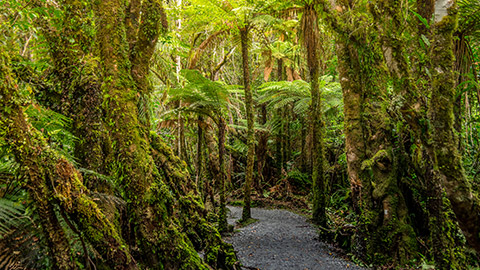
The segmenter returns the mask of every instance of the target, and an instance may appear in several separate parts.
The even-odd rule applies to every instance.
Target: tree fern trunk
[[[325,160],[323,135],[324,129],[324,125],[322,120],[321,105],[321,98],[319,86],[319,60],[317,55],[319,39],[317,15],[313,3],[305,6],[302,25],[304,33],[304,45],[307,51],[307,61],[309,70],[311,89],[311,96],[312,100],[310,108],[310,133],[312,136],[312,171],[313,193],[313,221],[322,226],[326,227],[327,219],[325,209],[326,204],[325,175],[324,164]]]
[[[247,221],[251,216],[251,190],[253,179],[253,174],[255,147],[254,115],[253,98],[250,82],[250,76],[249,63],[248,48],[249,44],[248,39],[248,26],[238,29],[240,30],[242,53],[242,60],[243,78],[245,94],[245,102],[247,117],[247,144],[248,148],[246,172],[246,176],[244,188],[244,206],[242,214],[242,220]]]
[[[200,114],[197,119],[197,145],[196,162],[195,183],[197,186],[201,195],[203,196],[205,191],[203,189],[203,179],[202,177],[204,164],[203,155],[204,134],[203,123],[203,118]]]
[[[227,219],[225,195],[225,181],[226,177],[225,172],[226,174],[225,165],[225,139],[226,125],[225,121],[223,117],[219,116],[218,123],[219,127],[218,128],[218,144],[219,152],[218,150],[219,158],[219,167],[220,171],[218,179],[219,179],[218,185],[220,196],[220,201],[219,222],[218,220],[219,227],[219,231],[223,233],[227,231],[227,225],[228,227]]]

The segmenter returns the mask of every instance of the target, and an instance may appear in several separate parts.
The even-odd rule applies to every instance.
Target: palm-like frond
[[[24,220],[22,217],[24,210],[21,204],[2,198],[0,198],[0,238],[4,238],[2,236],[10,232],[14,228],[18,227]]]
[[[466,36],[476,33],[480,32],[480,0],[458,0],[459,13],[460,17],[459,18],[459,31],[463,33]]]
[[[203,108],[208,108],[212,110],[220,110],[226,107],[228,100],[228,92],[225,86],[218,82],[214,82],[206,78],[196,70],[182,70],[181,74],[187,81],[186,85],[182,88],[174,88],[169,91],[170,100],[174,101],[179,100],[188,104],[194,107]]]
[[[294,113],[301,115],[305,115],[308,111],[311,99],[310,84],[302,80],[295,80],[297,81],[290,82],[286,81],[272,82],[265,83],[261,85],[259,90],[260,96],[257,101],[260,103],[267,103],[267,107],[270,109],[278,109],[293,105]],[[340,84],[336,82],[328,82],[326,78],[321,78],[320,85],[322,95],[323,107],[324,113],[334,108],[339,108],[343,105]]]
[[[300,122],[306,121],[310,108],[311,99],[310,84],[302,80],[298,80],[292,82],[284,81],[263,83],[258,90],[259,94],[257,102],[267,104],[267,110],[277,112],[284,110],[292,111],[296,115]],[[342,128],[337,126],[333,126],[334,122],[332,119],[337,119],[342,116],[343,106],[343,98],[340,84],[337,82],[333,82],[331,78],[326,76],[319,79],[319,85],[322,97],[322,109],[327,125],[328,130],[333,129],[337,130]],[[278,134],[285,124],[281,114],[275,113],[270,117],[264,127],[268,129],[274,134]]]
[[[294,108],[299,109],[308,109],[309,104],[310,100],[310,85],[306,82],[302,80],[299,80],[291,82],[286,81],[274,82],[268,82],[261,85],[259,90],[260,96],[258,100],[259,103],[267,103],[267,107],[270,109],[277,109],[285,107],[288,104],[294,104]],[[301,101],[302,102],[308,102],[299,106],[295,106]],[[294,111],[298,114],[302,114],[307,111]]]
[[[42,242],[41,235],[37,227],[23,205],[12,200],[4,198],[0,198],[0,269],[38,269],[45,266],[45,260],[47,260],[45,246]]]
[[[457,82],[462,88],[469,89],[474,89],[478,94],[480,90],[478,86],[477,70],[478,60],[476,59],[478,55],[475,51],[475,44],[478,44],[478,40],[480,40],[480,0],[458,0],[459,12],[459,25],[456,34],[455,46],[456,70],[460,76],[458,78]]]

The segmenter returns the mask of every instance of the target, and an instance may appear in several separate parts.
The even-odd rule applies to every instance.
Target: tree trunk
[[[221,173],[220,168],[218,150],[219,150],[218,145],[218,137],[216,142],[213,130],[206,130],[205,134],[205,138],[206,146],[208,150],[208,173],[210,177],[209,181],[205,181],[206,199],[205,201],[206,203],[209,196],[213,208],[215,208],[217,202],[215,202],[214,193],[215,192],[214,187],[218,186],[218,177]]]
[[[465,174],[457,145],[458,139],[455,134],[454,121],[454,103],[455,87],[453,45],[453,34],[457,20],[455,3],[445,11],[444,1],[435,1],[435,23],[433,27],[433,39],[430,57],[433,65],[432,70],[432,97],[428,112],[428,116],[432,125],[433,145],[433,152],[434,168],[440,172],[438,180],[442,185],[451,204],[461,227],[468,241],[476,251],[480,253],[480,202],[478,198],[472,191],[471,185]]]
[[[215,228],[205,221],[206,211],[198,200],[196,187],[189,177],[186,166],[156,134],[150,133],[149,118],[146,105],[151,89],[147,79],[151,59],[160,30],[160,22],[165,22],[161,2],[156,0],[138,1],[131,1],[128,9],[125,2],[113,0],[95,2],[92,6],[95,16],[95,25],[102,25],[97,30],[90,46],[78,46],[90,57],[86,58],[76,57],[85,61],[91,61],[92,66],[88,70],[92,72],[98,95],[102,97],[102,117],[92,119],[101,122],[91,124],[108,131],[109,156],[102,154],[103,162],[109,165],[104,172],[116,180],[127,204],[127,215],[131,227],[121,229],[126,240],[121,239],[115,228],[86,196],[88,192],[74,180],[75,192],[81,199],[71,199],[69,205],[61,207],[76,220],[82,220],[77,224],[86,235],[89,241],[102,255],[107,263],[114,262],[112,268],[124,269],[137,267],[126,246],[136,250],[135,257],[143,267],[158,267],[168,269],[208,269],[207,263],[218,267],[235,268],[235,256],[230,245],[223,243]],[[56,54],[52,48],[52,58],[57,61],[73,61],[74,55]],[[93,209],[96,214],[84,219],[86,209]],[[65,171],[75,170],[63,161],[60,167]],[[205,262],[198,255],[195,249],[205,250]],[[90,16],[83,5],[79,16]],[[92,139],[95,143],[103,138],[96,137]],[[79,176],[75,173],[70,173],[72,179]],[[56,37],[58,33],[47,32],[53,36]]]
[[[72,133],[79,139],[75,144],[74,153],[80,163],[81,167],[102,174],[106,174],[106,166],[105,161],[110,154],[110,142],[102,118],[101,103],[103,102],[98,76],[94,73],[97,68],[97,62],[83,49],[91,46],[93,38],[82,30],[83,24],[92,23],[91,19],[86,19],[81,2],[77,1],[65,0],[65,16],[63,28],[59,29],[59,33],[55,32],[45,19],[37,20],[37,23],[48,42],[50,55],[53,61],[54,68],[61,85],[62,95],[61,111],[73,120]],[[85,184],[89,187],[101,192],[111,193],[111,187],[93,175],[85,175]],[[34,1],[36,6],[41,6],[40,2]],[[81,74],[78,70],[82,70]]]
[[[121,166],[112,169],[112,174],[119,179],[119,184],[125,193],[128,216],[132,223],[133,233],[129,243],[139,249],[141,259],[143,264],[152,267],[160,265],[168,269],[202,269],[207,268],[199,257],[191,243],[182,232],[182,226],[189,227],[196,226],[185,221],[181,224],[177,224],[173,218],[174,212],[173,204],[175,199],[172,194],[180,200],[180,211],[184,215],[196,208],[194,201],[186,200],[185,196],[195,189],[193,183],[188,180],[184,162],[180,168],[170,167],[168,163],[172,162],[173,155],[168,156],[169,159],[163,161],[165,167],[174,170],[170,173],[164,168],[164,178],[159,172],[152,157],[149,153],[151,139],[138,121],[137,100],[134,95],[136,91],[128,86],[137,84],[130,79],[128,62],[129,58],[125,40],[126,33],[123,25],[125,8],[120,0],[100,1],[96,6],[97,24],[105,26],[98,29],[98,48],[102,63],[104,83],[103,90],[106,97],[105,103],[106,118],[114,144],[114,151],[116,159],[113,164],[121,164]],[[147,12],[141,22],[149,24],[152,19]],[[157,141],[157,152],[161,153],[166,146]],[[144,61],[148,63],[151,55],[140,53]],[[172,193],[170,193],[164,179],[171,183]]]
[[[219,166],[220,172],[218,176],[219,182],[218,180],[218,185],[220,196],[220,206],[218,226],[221,233],[227,232],[227,225],[228,227],[227,218],[226,208],[225,193],[225,181],[226,177],[225,172],[225,139],[226,125],[225,121],[223,117],[219,116],[218,121],[218,130]]]
[[[381,74],[382,58],[378,51],[371,52],[368,44],[348,44],[337,42],[337,54],[339,58],[339,73],[344,96],[346,146],[349,178],[352,186],[352,197],[356,204],[356,209],[360,216],[359,227],[355,240],[355,252],[368,261],[377,264],[383,264],[392,260],[396,260],[401,263],[406,263],[416,250],[415,235],[410,223],[407,206],[399,184],[400,174],[398,170],[399,160],[394,151],[389,117],[381,103],[385,98],[386,91],[385,82],[386,74]],[[368,65],[373,70],[362,72],[362,64]],[[369,72],[376,70],[375,81],[372,81]],[[358,55],[357,46],[361,46],[363,56]]]
[[[322,118],[321,105],[321,96],[319,86],[319,62],[317,54],[319,43],[319,37],[317,15],[313,4],[305,6],[302,28],[304,32],[304,42],[307,52],[307,62],[309,67],[309,71],[311,88],[311,96],[312,100],[310,108],[310,133],[312,136],[312,171],[313,193],[313,208],[312,219],[317,224],[326,227],[327,219],[325,210],[326,204],[326,184],[324,164],[325,160],[324,151],[324,143],[323,139],[324,125]]]
[[[280,119],[281,123],[280,127],[277,129],[277,133],[275,137],[276,139],[276,144],[275,142],[276,148],[275,158],[276,160],[276,166],[279,168],[277,177],[281,178],[284,166],[283,153],[283,129],[282,125],[283,121],[284,120]],[[284,70],[283,61],[281,58],[277,60],[277,81],[282,81],[284,78]],[[281,109],[277,109],[277,115],[282,115],[282,111]]]
[[[201,195],[203,197],[205,191],[203,189],[203,177],[202,179],[203,169],[204,164],[203,157],[204,157],[203,152],[204,137],[203,118],[200,114],[197,119],[197,141],[196,166],[195,183],[198,188]]]
[[[0,131],[9,142],[9,146],[14,154],[17,161],[23,169],[27,177],[27,185],[30,194],[35,203],[50,250],[54,265],[57,269],[75,269],[76,265],[71,259],[70,248],[63,229],[60,225],[53,209],[57,205],[71,217],[80,220],[77,224],[85,233],[87,238],[97,251],[101,254],[108,265],[120,269],[136,269],[136,265],[128,250],[125,246],[113,224],[109,221],[89,195],[89,191],[83,186],[81,174],[64,158],[49,147],[39,131],[35,130],[26,120],[22,109],[14,100],[17,96],[18,89],[10,72],[7,67],[9,61],[1,47],[0,50],[0,80],[2,84],[0,93],[3,97],[0,104],[3,110],[0,116]]]
[[[248,57],[248,36],[249,28],[247,26],[239,29],[240,30],[242,53],[242,60],[243,76],[245,95],[245,102],[247,118],[247,144],[248,148],[246,172],[246,176],[244,188],[244,205],[242,215],[242,220],[245,221],[251,218],[251,190],[253,179],[253,173],[255,149],[254,115],[253,96],[250,84],[249,55]]]
[[[388,75],[382,50],[382,45],[374,32],[354,33],[353,29],[359,28],[358,24],[352,22],[350,16],[361,16],[363,5],[347,7],[342,12],[346,20],[331,21],[327,13],[327,20],[337,32],[337,43],[338,69],[343,92],[344,104],[346,147],[349,179],[352,186],[352,196],[356,204],[356,210],[359,215],[359,224],[353,242],[354,253],[373,264],[383,264],[395,261],[401,264],[407,263],[411,258],[412,254],[417,254],[418,247],[415,234],[401,183],[402,176],[401,163],[402,159],[395,149],[401,143],[393,132],[395,127],[384,101],[390,100],[387,89]]]
[[[258,175],[256,183],[256,188],[260,193],[262,184],[265,180],[266,174],[266,163],[268,147],[268,132],[264,131],[259,132],[258,145],[256,150],[257,162],[257,173]],[[267,123],[267,111],[266,104],[261,104],[260,110],[261,114],[261,118],[260,123],[263,126]]]

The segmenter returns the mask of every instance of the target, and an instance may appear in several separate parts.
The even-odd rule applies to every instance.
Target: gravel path
[[[252,217],[260,220],[241,229],[225,240],[233,244],[239,259],[246,269],[277,270],[287,270],[342,269],[364,269],[357,266],[353,263],[345,260],[336,255],[326,244],[317,240],[318,233],[316,229],[301,216],[285,210],[275,210],[252,208]],[[241,218],[241,208],[228,206],[230,211],[228,219],[229,224],[234,225],[236,221]]]

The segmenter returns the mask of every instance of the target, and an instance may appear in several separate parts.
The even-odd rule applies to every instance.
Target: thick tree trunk
[[[250,74],[248,50],[248,34],[249,30],[248,25],[239,29],[240,30],[242,53],[242,60],[243,78],[245,94],[245,102],[247,118],[247,141],[248,151],[247,158],[246,175],[244,189],[244,205],[241,219],[245,221],[251,218],[251,190],[253,179],[253,172],[255,153],[255,142],[254,117],[253,96],[250,84]]]
[[[477,195],[473,194],[470,182],[466,178],[461,159],[457,146],[458,139],[455,134],[454,123],[454,101],[455,87],[453,45],[453,35],[456,25],[456,7],[454,3],[445,10],[445,1],[435,1],[435,13],[436,22],[433,26],[433,39],[430,57],[433,65],[432,72],[432,97],[428,113],[429,118],[432,125],[433,145],[433,152],[434,168],[440,172],[438,179],[444,188],[460,225],[468,241],[479,253],[480,251],[480,201]]]
[[[0,70],[0,80],[2,84],[0,90],[1,100],[0,107],[4,108],[0,116],[0,130],[9,143],[17,161],[22,167],[27,177],[27,187],[39,211],[39,214],[55,266],[61,269],[76,269],[75,263],[70,259],[70,249],[63,229],[60,225],[53,209],[55,204],[76,220],[81,220],[77,224],[85,233],[86,237],[102,256],[109,266],[119,269],[136,269],[136,265],[128,250],[125,246],[113,224],[109,221],[89,195],[89,191],[84,187],[80,173],[64,158],[50,148],[39,131],[35,130],[26,120],[22,108],[14,101],[17,96],[17,86],[15,86],[13,78],[7,67],[8,59],[4,54],[3,48],[0,48],[1,57]]]
[[[429,196],[437,196],[428,201],[432,239],[434,243],[433,253],[439,267],[451,267],[457,264],[458,254],[444,251],[451,250],[456,245],[453,238],[455,226],[447,212],[450,203],[469,244],[473,246],[478,252],[480,248],[480,231],[479,198],[472,192],[471,185],[465,176],[456,144],[458,140],[455,135],[453,110],[455,85],[453,71],[453,32],[455,28],[456,20],[453,10],[455,6],[454,2],[436,1],[427,0],[419,2],[419,13],[424,15],[428,22],[435,12],[435,22],[432,26],[433,33],[428,33],[426,28],[420,27],[419,33],[430,36],[432,40],[429,55],[429,69],[432,73],[432,78],[423,78],[428,81],[424,85],[431,86],[431,90],[417,87],[417,82],[412,80],[402,41],[387,37],[390,42],[386,45],[391,47],[396,68],[390,71],[394,80],[394,88],[405,97],[404,105],[401,109],[404,118],[411,127],[427,153],[426,177]],[[393,11],[400,11],[389,6],[400,5],[399,1],[387,2],[385,5],[390,12],[390,17],[394,19],[393,29],[398,31],[401,16]],[[429,104],[423,104],[419,98],[421,92],[430,93],[431,99]],[[449,201],[442,199],[444,191]],[[418,66],[416,70],[422,70],[422,66]],[[424,115],[423,111],[428,111],[428,116]]]
[[[342,86],[344,107],[344,123],[345,142],[347,165],[347,172],[350,184],[353,206],[357,213],[359,213],[360,202],[362,194],[362,181],[360,177],[361,171],[362,161],[366,159],[365,155],[366,147],[364,137],[363,111],[364,97],[362,89],[358,83],[360,80],[350,68],[350,59],[357,56],[352,51],[351,46],[348,46],[338,41],[336,49],[339,63],[338,68],[340,81]]]
[[[374,33],[363,33],[351,34],[358,25],[352,24],[347,13],[351,16],[360,16],[361,6],[345,9],[345,20],[335,21],[330,21],[331,25],[337,32],[337,52],[339,63],[338,67],[344,98],[344,104],[346,147],[349,177],[353,190],[352,195],[356,205],[356,210],[359,214],[359,224],[354,241],[354,252],[367,261],[376,264],[383,264],[394,261],[401,264],[408,262],[417,251],[416,236],[409,216],[409,212],[400,183],[402,172],[399,167],[401,159],[395,151],[395,146],[399,144],[392,131],[394,129],[393,122],[383,102],[390,99],[387,95],[387,85],[388,75],[380,44]],[[369,43],[363,42],[371,38]]]
[[[411,226],[405,201],[399,185],[398,160],[393,151],[393,139],[389,132],[389,117],[381,104],[385,97],[386,89],[380,72],[376,73],[375,81],[371,81],[369,74],[362,73],[362,63],[366,63],[373,70],[381,70],[381,57],[373,53],[367,53],[368,45],[364,44],[362,50],[365,56],[360,56],[353,45],[337,42],[337,54],[339,58],[339,73],[344,95],[346,146],[349,176],[357,209],[360,214],[360,225],[357,233],[355,247],[357,253],[368,261],[378,264],[382,264],[392,260],[397,260],[401,263],[406,263],[411,253],[416,250],[415,235]]]
[[[138,247],[143,264],[157,268],[159,264],[168,269],[206,269],[191,243],[182,232],[182,228],[173,220],[174,208],[174,199],[163,179],[167,178],[175,195],[181,195],[177,199],[182,199],[192,185],[181,171],[174,170],[173,175],[165,173],[164,177],[161,176],[149,152],[150,146],[150,138],[145,132],[138,118],[137,100],[135,97],[136,89],[131,87],[138,84],[130,79],[129,59],[125,28],[123,24],[125,8],[121,1],[115,0],[97,2],[96,8],[97,24],[105,26],[98,29],[97,38],[98,48],[102,63],[103,75],[104,80],[103,85],[105,99],[106,122],[110,124],[109,128],[114,144],[113,150],[116,158],[113,163],[122,165],[112,169],[112,174],[119,179],[119,184],[124,191],[127,203],[127,211],[132,224],[134,234],[128,243]],[[141,23],[150,23],[151,18],[146,13]],[[149,55],[143,55],[143,61],[150,61]],[[157,142],[157,148],[165,145]],[[171,175],[178,179],[170,179]],[[182,208],[191,207],[186,204]],[[140,50],[145,48],[136,48]]]
[[[74,152],[81,167],[102,174],[106,174],[106,166],[105,161],[110,153],[110,142],[104,125],[102,121],[102,113],[101,108],[102,98],[98,76],[94,73],[98,67],[98,63],[84,48],[91,48],[93,37],[82,31],[83,24],[91,24],[92,20],[86,17],[82,3],[78,1],[65,0],[65,18],[63,22],[63,28],[55,30],[43,19],[37,20],[38,25],[48,42],[50,55],[53,61],[55,72],[63,90],[62,95],[61,111],[73,120],[72,133],[79,139],[75,144]],[[85,175],[86,185],[98,191],[110,193],[110,187],[93,175]],[[39,7],[43,4],[36,0],[34,4]],[[81,74],[78,70],[82,70]]]
[[[317,55],[319,43],[319,34],[317,16],[316,11],[313,4],[305,6],[303,18],[304,44],[306,48],[310,79],[312,100],[310,108],[310,133],[312,136],[312,171],[313,193],[313,209],[312,218],[314,222],[326,228],[327,220],[325,208],[326,206],[326,184],[324,163],[325,161],[323,134],[324,130],[324,126],[321,109],[321,96],[319,86],[319,60]]]

